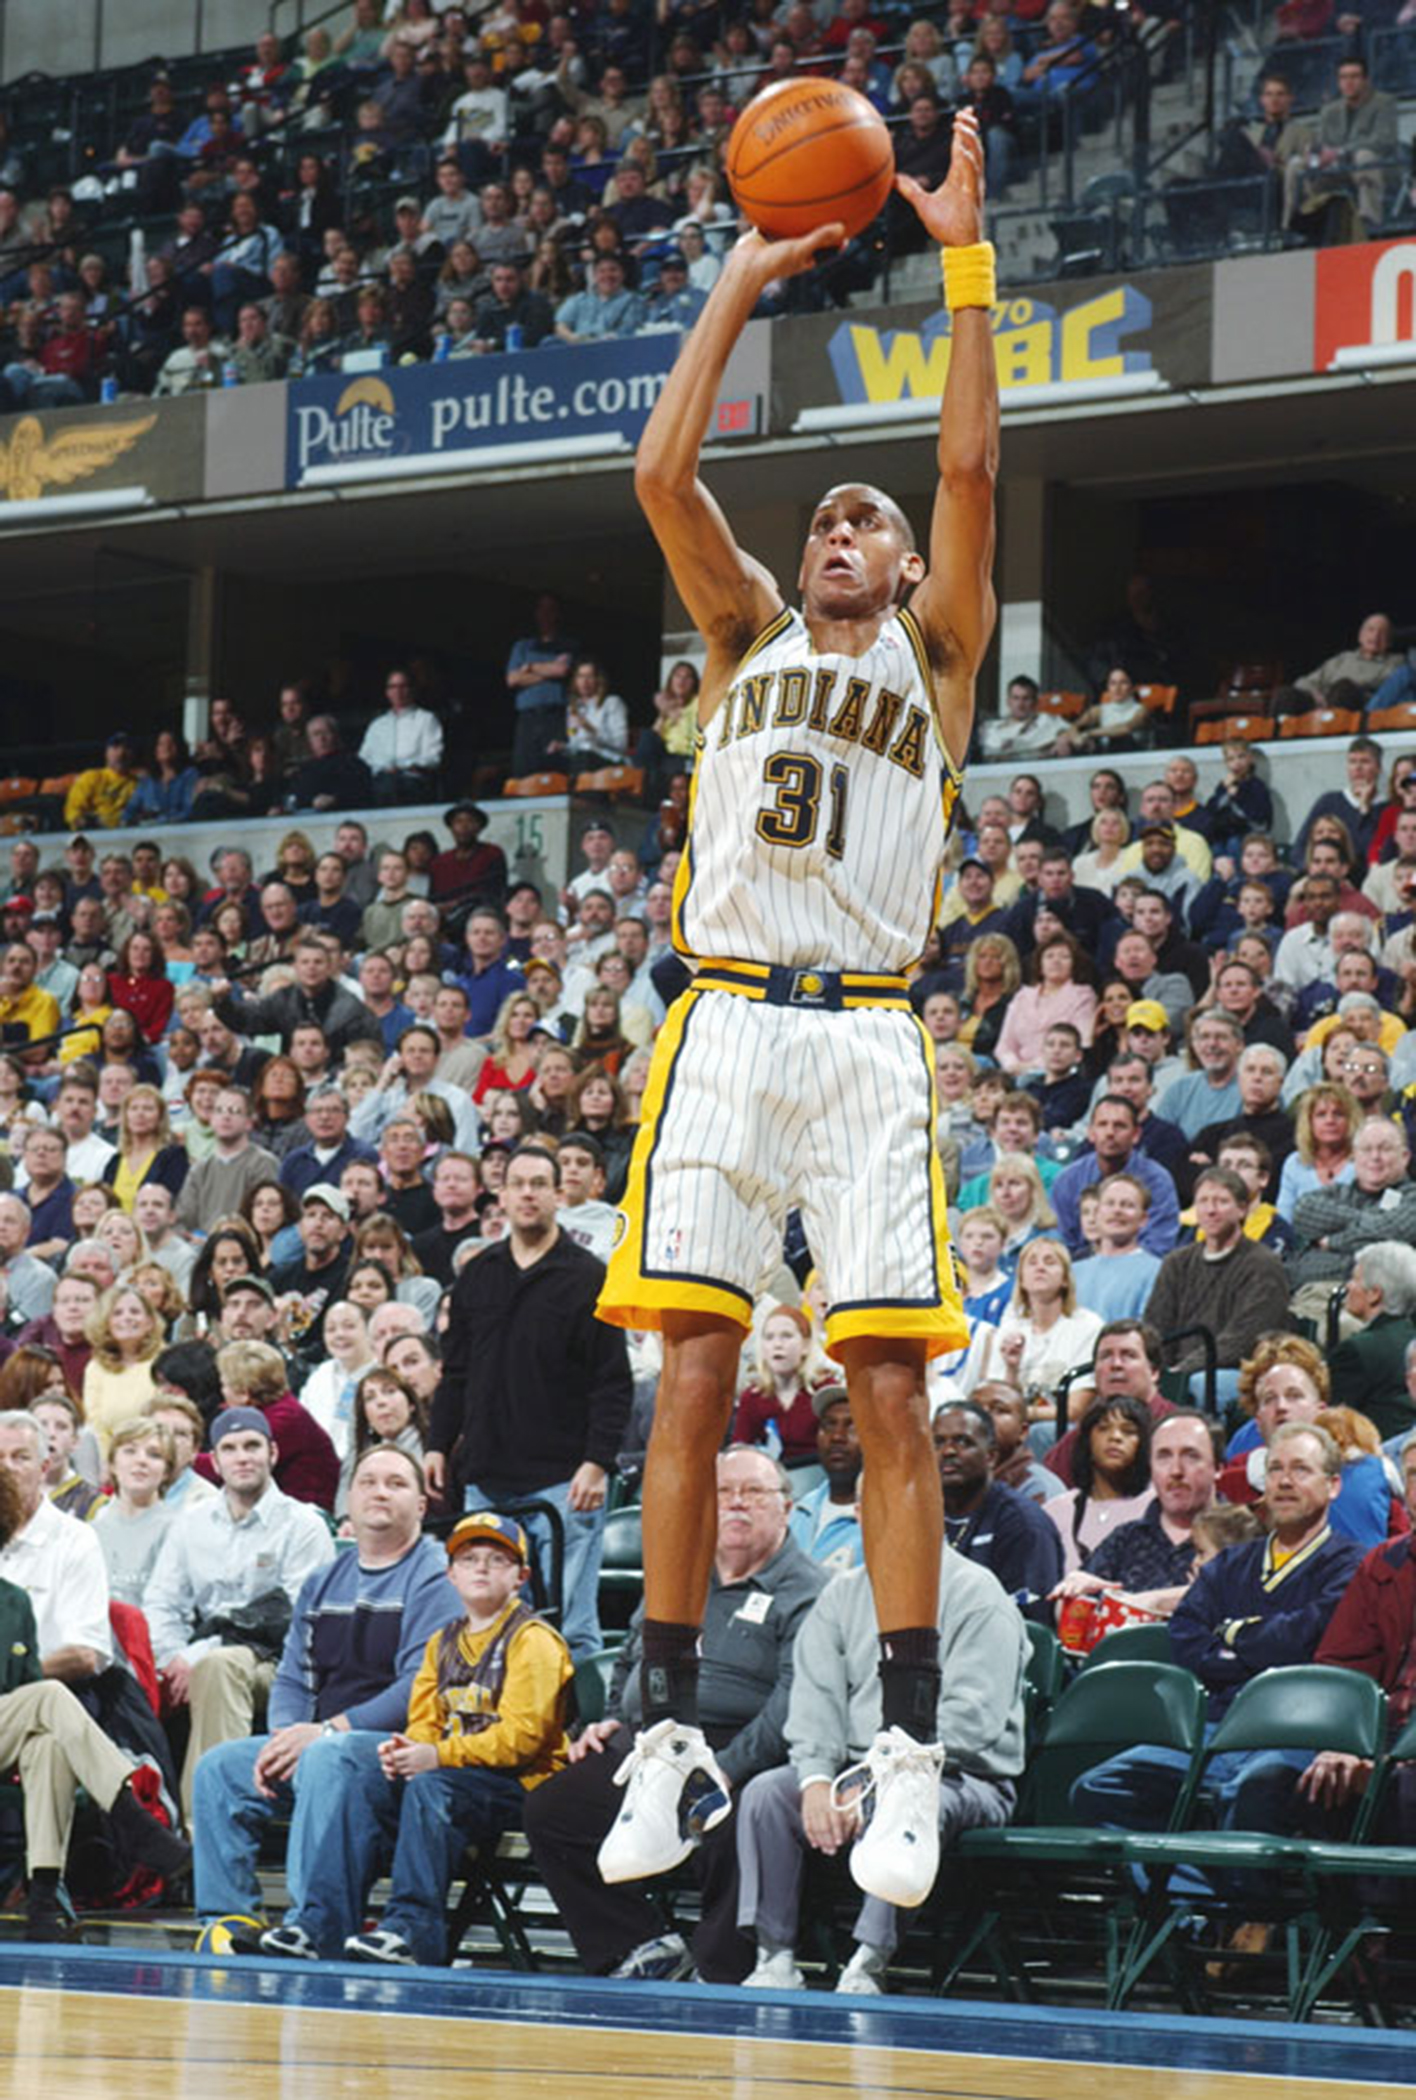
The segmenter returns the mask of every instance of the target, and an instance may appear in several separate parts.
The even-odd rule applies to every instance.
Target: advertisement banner
[[[326,480],[337,468],[408,461],[410,473],[450,456],[475,467],[478,451],[502,453],[509,447],[567,448],[567,455],[634,446],[677,357],[681,337],[675,332],[581,344],[546,346],[530,353],[481,357],[296,381],[287,388],[286,483],[293,488],[313,473]],[[760,429],[765,373],[758,384],[725,388],[712,437],[747,436]]]
[[[1367,350],[1390,353],[1416,349],[1416,240],[1406,239],[1323,249],[1316,256],[1312,370],[1323,373],[1337,364],[1361,361],[1342,357],[1340,353]]]
[[[99,508],[105,492],[120,499],[114,508],[135,508],[200,497],[203,488],[205,412],[199,397],[159,401],[131,400],[109,405],[31,412],[0,418],[0,520],[7,504],[57,503],[62,509]]]
[[[1209,375],[1210,271],[1198,267],[1101,283],[1094,279],[1056,284],[1002,297],[991,315],[1000,384],[1006,397],[1032,389],[1092,381],[1138,380],[1178,386],[1204,384]],[[950,350],[950,316],[936,304],[780,322],[785,338],[774,360],[774,423],[790,429],[802,413],[852,405],[871,408],[937,401],[946,380]]]

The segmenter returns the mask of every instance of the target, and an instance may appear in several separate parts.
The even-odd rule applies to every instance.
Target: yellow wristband
[[[995,249],[990,241],[959,247],[946,247],[941,250],[941,263],[946,307],[951,312],[964,308],[991,308],[996,302]]]

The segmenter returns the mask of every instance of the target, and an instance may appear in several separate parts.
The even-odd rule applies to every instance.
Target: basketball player
[[[829,1288],[826,1346],[844,1368],[864,1455],[864,1542],[881,1632],[883,1724],[839,1831],[860,1830],[851,1859],[856,1882],[887,1902],[921,1903],[938,1871],[938,1573],[944,1527],[924,1401],[925,1360],[969,1339],[952,1269],[934,1127],[931,1044],[909,1008],[905,977],[937,919],[939,870],[971,730],[975,676],[991,632],[998,403],[991,333],[992,249],[982,242],[982,150],[971,111],[956,116],[950,175],[933,194],[901,175],[896,185],[940,244],[953,329],[927,562],[897,504],[875,487],[834,487],[815,506],[800,567],[801,612],[787,609],[774,578],[738,546],[697,465],[731,349],[769,281],[806,270],[841,227],[774,244],[752,231],[736,244],[652,414],[638,453],[636,490],[706,649],[689,843],[675,888],[674,940],[697,974],[661,1029],[599,1314],[612,1323],[663,1331],[665,1352],[644,1490],[643,1728],[618,1776],[626,1798],[599,1856],[606,1881],[636,1879],[674,1866],[730,1809],[727,1784],[696,1724],[696,1650],[718,1531],[714,1460],[734,1405],[740,1347],[795,1203]]]

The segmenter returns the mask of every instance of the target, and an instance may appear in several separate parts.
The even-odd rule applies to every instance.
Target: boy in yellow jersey
[[[772,576],[740,547],[699,474],[699,457],[730,352],[767,283],[805,270],[841,228],[773,244],[753,232],[738,242],[656,406],[639,449],[636,490],[707,650],[688,846],[675,885],[674,942],[698,972],[661,1031],[600,1312],[606,1321],[662,1330],[666,1353],[644,1483],[644,1727],[620,1771],[626,1799],[599,1857],[610,1882],[659,1873],[730,1810],[728,1787],[696,1725],[696,1647],[715,1545],[714,1462],[732,1407],[741,1344],[794,1203],[829,1287],[826,1346],[844,1368],[865,1458],[864,1541],[881,1634],[883,1720],[854,1809],[853,1874],[866,1890],[896,1904],[922,1902],[937,1872],[940,1747],[932,1741],[939,1686],[937,1611],[943,1516],[923,1401],[925,1360],[969,1338],[952,1270],[934,1128],[932,1058],[904,985],[937,917],[940,867],[972,724],[975,677],[991,632],[998,405],[989,311],[994,299],[992,249],[981,240],[984,157],[970,112],[956,118],[951,173],[932,195],[906,176],[896,183],[940,244],[952,335],[927,562],[896,502],[871,486],[832,488],[814,510],[800,569],[801,612],[787,608]]]
[[[513,1518],[485,1509],[461,1518],[448,1538],[449,1574],[466,1612],[431,1638],[411,1692],[407,1730],[378,1745],[384,1777],[402,1789],[389,1899],[379,1926],[349,1937],[344,1950],[355,1959],[397,1965],[445,1963],[447,1887],[469,1842],[494,1847],[504,1829],[520,1823],[522,1795],[566,1764],[566,1700],[574,1669],[565,1642],[518,1595],[528,1569],[526,1536]]]

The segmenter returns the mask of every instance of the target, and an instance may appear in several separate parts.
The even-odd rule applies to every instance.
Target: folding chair
[[[1080,1665],[1080,1671],[1084,1672],[1094,1667],[1120,1662],[1172,1663],[1173,1655],[1168,1623],[1123,1626],[1107,1633]]]
[[[971,1883],[959,1945],[939,1988],[946,1989],[977,1952],[984,1951],[1005,1994],[1027,2000],[1032,1995],[1011,1945],[1021,1920],[1030,1936],[1060,1921],[1094,1928],[1099,1914],[1103,1932],[1108,2005],[1114,2003],[1123,1978],[1122,1956],[1136,1910],[1133,1886],[1125,1871],[1125,1833],[1079,1824],[1071,1805],[1071,1789],[1079,1775],[1143,1741],[1180,1751],[1189,1761],[1169,1819],[1175,1829],[1186,1819],[1201,1766],[1206,1693],[1191,1673],[1172,1664],[1122,1662],[1084,1671],[1064,1690],[1048,1718],[1043,1737],[1025,1772],[1017,1817],[1011,1826],[963,1833],[956,1854]],[[1052,1930],[1051,1944],[1070,1947],[1066,1931]]]
[[[1279,721],[1278,734],[1281,740],[1356,734],[1363,728],[1363,718],[1356,710],[1320,708],[1302,714],[1285,716]]]
[[[1117,2006],[1125,2002],[1162,1952],[1173,1965],[1173,1943],[1180,1928],[1197,1918],[1232,1912],[1235,1900],[1219,1895],[1175,1902],[1170,1891],[1173,1876],[1184,1867],[1209,1875],[1265,1876],[1264,1901],[1284,1925],[1287,1962],[1287,1996],[1291,2015],[1304,1985],[1303,1912],[1301,1873],[1310,1841],[1270,1832],[1189,1828],[1174,1822],[1166,1833],[1126,1833],[1122,1847],[1127,1864],[1145,1870],[1149,1894],[1123,1961]],[[1374,1680],[1354,1672],[1314,1664],[1270,1669],[1243,1686],[1204,1747],[1192,1801],[1203,1797],[1204,1775],[1220,1755],[1271,1750],[1335,1750],[1376,1760],[1382,1745],[1385,1698]],[[1246,1895],[1241,1905],[1247,1919],[1253,1916],[1256,1901]],[[1192,1997],[1178,1976],[1183,1999]],[[1139,1730],[1134,1741],[1151,1740]]]

